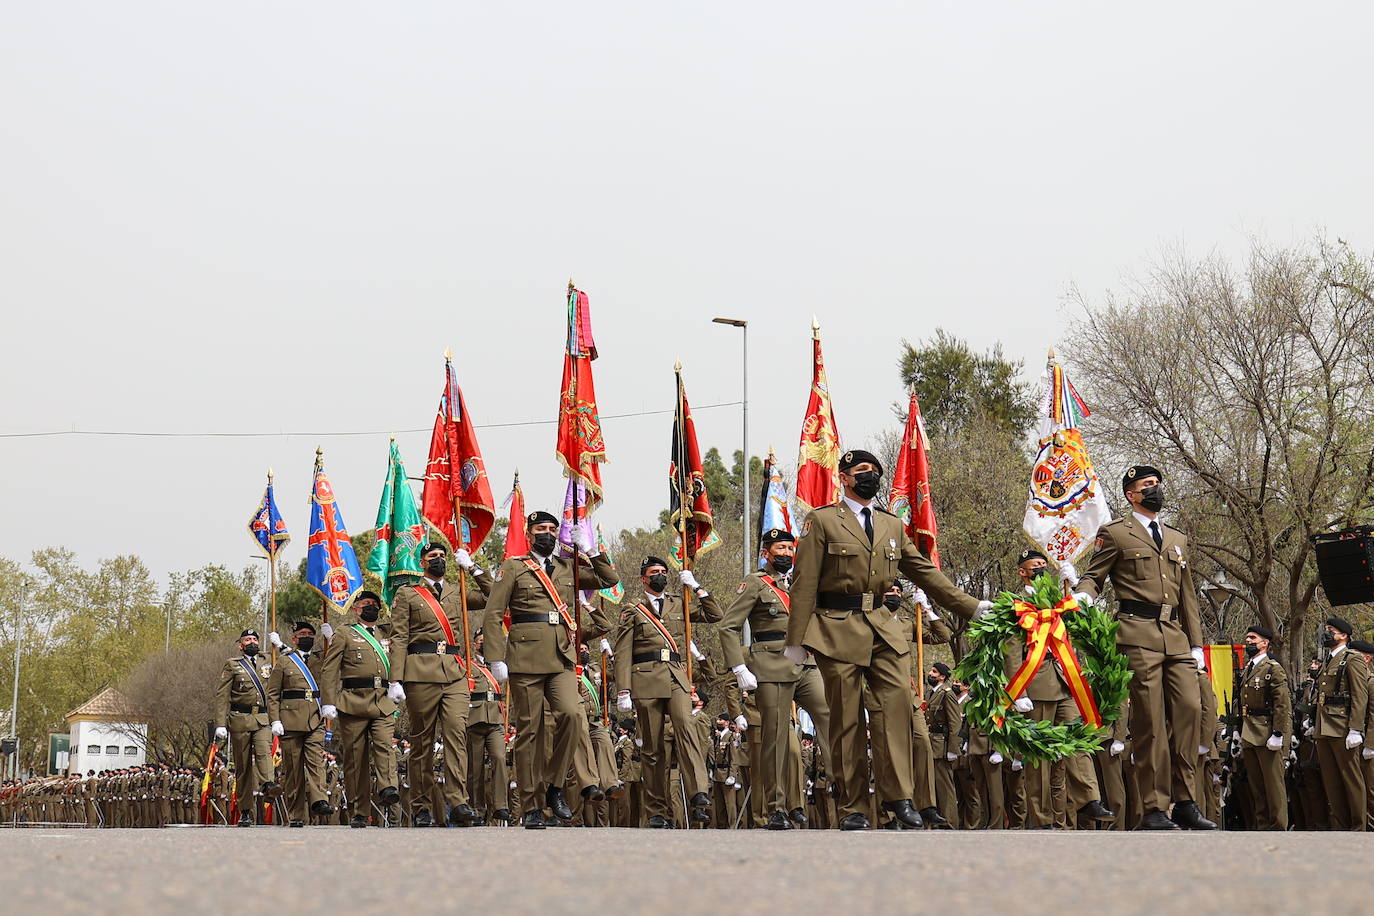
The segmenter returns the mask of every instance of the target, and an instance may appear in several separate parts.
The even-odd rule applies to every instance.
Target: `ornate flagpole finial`
[[[570,276],[568,283],[568,290],[571,294],[576,288],[573,280]]]
[[[446,361],[451,361],[453,356],[453,352],[451,347],[446,347],[444,352],[444,356]]]
[[[813,315],[812,325],[813,339],[819,339],[819,331],[820,325],[817,317]]]
[[[1056,351],[1054,347],[1050,346],[1048,350],[1048,359],[1052,362],[1056,360]]]
[[[317,446],[316,453],[317,457],[322,457],[323,451],[321,446]]]
[[[680,374],[682,367],[682,363],[678,360],[676,360],[674,366],[675,373]]]
[[[393,443],[396,441],[396,436],[394,433],[390,435],[390,442]]]
[[[269,466],[267,473],[269,484],[274,476],[274,470]]]

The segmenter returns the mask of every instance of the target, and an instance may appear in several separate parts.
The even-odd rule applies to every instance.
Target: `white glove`
[[[947,752],[945,756],[946,760],[952,762],[958,760],[958,755],[952,752]]]
[[[279,649],[284,647],[284,644],[277,632],[272,631],[268,633],[268,637],[270,644]]]
[[[758,682],[755,675],[743,664],[732,667],[732,672],[736,674],[738,687],[742,690],[755,690],[758,686]]]
[[[1034,702],[1029,698],[1024,696],[1015,700],[1013,704],[1014,708],[1019,712],[1024,713],[1029,713],[1033,711],[1034,707]]]
[[[502,661],[496,661],[491,666],[491,672],[498,682],[507,682],[509,674],[507,665]]]
[[[917,588],[913,595],[913,601],[926,609],[927,611],[931,611],[931,602],[923,589]]]
[[[327,704],[323,704],[320,709],[322,716],[326,719],[332,720],[337,718],[337,708],[333,705]]]
[[[1206,756],[1210,753],[1211,749],[1206,745],[1200,744],[1198,747],[1198,756]]]
[[[734,718],[734,722],[739,728],[741,732],[747,731],[748,727],[748,722],[744,715],[741,714]]]
[[[699,661],[705,658],[705,656],[698,648],[694,640],[689,643],[690,651],[694,659]]]
[[[1067,561],[1060,564],[1059,569],[1059,575],[1061,579],[1068,582],[1070,586],[1076,586],[1079,581],[1079,576],[1075,568],[1072,563]]]
[[[1353,749],[1359,746],[1363,743],[1363,734],[1357,731],[1350,729],[1345,739],[1345,747],[1348,749]]]
[[[994,750],[989,756],[989,763],[992,765],[998,765],[1002,763],[1004,758],[999,751]]]
[[[1080,606],[1094,603],[1092,598],[1087,592],[1076,592],[1072,594],[1075,601]]]
[[[981,618],[993,609],[993,602],[986,600],[981,600],[978,604],[975,613],[975,618]]]
[[[620,691],[617,696],[617,707],[619,711],[626,712],[631,711],[633,707],[631,695],[629,691]]]
[[[734,785],[736,781],[734,776],[728,776],[725,782],[726,785]]]
[[[1111,756],[1118,756],[1124,751],[1125,747],[1124,743],[1118,740],[1113,740],[1110,744],[1108,749]]]
[[[217,740],[224,740],[228,738],[228,734],[227,728],[221,726],[216,728],[214,733]]]
[[[1364,748],[1361,752],[1362,758],[1366,760],[1374,759],[1374,749]]]
[[[1019,759],[1013,759],[1011,764],[1011,768],[1014,772],[1021,771],[1024,765],[1023,761]]]
[[[475,563],[472,559],[470,553],[464,549],[457,549],[454,553],[454,560],[458,567],[466,571],[475,567]]]
[[[332,640],[334,633],[332,625],[326,622],[322,624],[319,631],[322,638],[326,640]]]
[[[601,653],[609,658],[613,656],[613,652],[610,644],[606,638],[602,638],[600,641],[600,647]]]
[[[696,579],[692,571],[688,569],[682,569],[680,572],[680,578],[681,584],[685,587],[695,591],[701,588]]]
[[[1277,752],[1282,749],[1283,740],[1281,736],[1275,735],[1271,735],[1266,742],[1266,746],[1268,750]],[[1367,749],[1366,752],[1370,757],[1374,757],[1374,752]]]
[[[784,646],[782,654],[789,660],[797,664],[804,664],[808,654],[806,648],[799,646]]]
[[[273,735],[278,736],[284,735],[284,726],[280,720],[276,720],[271,723],[271,731]]]
[[[403,702],[406,698],[405,692],[401,683],[397,681],[388,682],[387,696],[395,702]]]
[[[572,529],[571,539],[574,546],[579,552],[589,557],[596,556],[600,551],[594,552],[595,546],[589,542],[588,536],[584,529],[580,526],[574,526]]]
[[[1202,647],[1192,647],[1190,653],[1197,666],[1198,670],[1202,671],[1206,671],[1206,666],[1204,653]]]

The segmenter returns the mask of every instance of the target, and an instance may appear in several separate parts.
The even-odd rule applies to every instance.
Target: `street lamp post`
[[[748,363],[747,336],[748,324],[747,320],[717,317],[712,322],[740,328],[742,332],[742,420],[743,512],[742,533],[743,575],[748,576],[752,570],[750,550],[752,536],[751,519],[750,457],[748,442],[748,394],[747,377]]]

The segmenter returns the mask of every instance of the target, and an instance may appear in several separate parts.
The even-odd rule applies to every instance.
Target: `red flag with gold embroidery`
[[[795,496],[804,511],[838,501],[841,490],[838,463],[841,452],[840,439],[834,417],[822,352],[818,324],[813,323],[813,376],[806,413],[801,433]]]
[[[529,541],[526,533],[524,499],[517,472],[514,479],[512,492],[505,503],[509,508],[505,547],[503,559],[524,556],[529,553]]]
[[[423,516],[455,546],[476,552],[490,532],[495,522],[495,503],[475,432],[451,359],[446,353],[445,368],[445,385],[438,408],[427,462],[421,501]],[[463,529],[460,537],[455,527],[455,506],[461,506]]]
[[[893,475],[888,504],[889,511],[901,518],[912,542],[938,567],[939,561],[937,544],[938,528],[931,498],[926,436],[917,395],[913,389],[910,395],[907,420]]]
[[[556,453],[566,476],[583,485],[587,492],[585,503],[587,515],[593,511],[603,498],[600,468],[606,457],[591,367],[591,363],[598,355],[592,333],[588,295],[570,285],[568,295],[567,341],[561,391]]]

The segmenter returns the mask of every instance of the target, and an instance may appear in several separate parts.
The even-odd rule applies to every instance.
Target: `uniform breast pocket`
[[[860,546],[856,543],[835,542],[825,545],[829,563],[838,564],[839,570],[846,571],[854,568],[861,554]]]
[[[537,641],[540,635],[527,625],[522,625],[517,627],[513,627],[508,637],[508,641],[512,643],[528,643]]]

